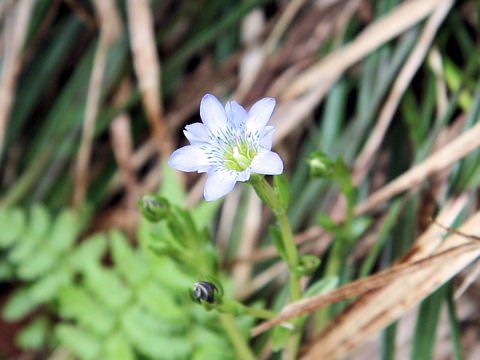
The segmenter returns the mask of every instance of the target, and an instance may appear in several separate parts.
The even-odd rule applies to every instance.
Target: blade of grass
[[[424,300],[421,303],[414,335],[410,358],[413,360],[420,359],[433,359],[437,328],[439,320],[441,307],[445,297],[448,284],[445,284]]]
[[[462,334],[459,321],[457,314],[456,305],[454,296],[454,292],[452,282],[449,282],[446,293],[446,298],[448,315],[452,340],[453,348],[453,358],[456,360],[463,360],[464,358],[462,346]]]

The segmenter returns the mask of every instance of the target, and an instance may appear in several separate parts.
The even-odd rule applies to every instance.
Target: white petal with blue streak
[[[224,108],[222,103],[214,96],[210,94],[206,94],[203,98],[200,105],[200,116],[203,122],[207,127],[210,132],[216,137],[221,136],[222,138],[227,129],[227,116]]]
[[[248,113],[248,118],[246,122],[246,128],[247,132],[255,136],[259,136],[262,131],[271,117],[276,105],[276,100],[273,98],[263,98],[255,103],[251,108]]]
[[[237,129],[239,129],[243,127],[248,117],[248,114],[246,110],[240,105],[235,101],[231,101],[226,103],[225,110],[228,118],[231,124]]]
[[[210,160],[205,152],[206,151],[195,145],[188,145],[176,150],[171,156],[168,163],[172,167],[178,170],[186,172],[191,172],[195,171],[202,172],[206,172],[210,166]]]
[[[213,201],[217,200],[226,195],[232,191],[237,180],[237,172],[230,170],[218,168],[208,172],[208,177],[205,184],[204,191],[204,196],[206,201]]]
[[[266,152],[261,152],[255,156],[250,165],[251,172],[260,174],[269,175],[278,175],[282,173],[284,168],[283,161],[277,153],[270,151],[264,151]]]
[[[190,142],[191,144],[195,144],[203,142],[208,142],[209,140],[209,136],[208,131],[205,125],[201,123],[192,123],[194,124],[186,125],[185,128],[184,133],[186,137]]]

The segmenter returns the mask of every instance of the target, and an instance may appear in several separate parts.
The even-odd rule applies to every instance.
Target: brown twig
[[[477,241],[480,241],[480,236],[473,235],[464,233],[456,229],[449,227],[446,226],[442,224],[436,220],[432,218],[431,217],[430,221],[450,233],[465,237],[465,238]]]

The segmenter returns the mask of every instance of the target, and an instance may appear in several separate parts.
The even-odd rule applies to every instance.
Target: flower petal
[[[263,130],[260,135],[260,139],[259,140],[260,146],[267,150],[271,150],[273,143],[273,136],[276,130],[273,126],[266,126]]]
[[[250,180],[251,175],[251,171],[250,167],[245,170],[237,174],[237,181],[244,182]]]
[[[235,128],[239,129],[243,127],[248,117],[248,113],[247,112],[239,103],[235,101],[231,101],[226,103],[225,110],[228,118],[230,122]]]
[[[203,122],[211,133],[215,136],[223,136],[220,134],[223,134],[227,128],[227,116],[224,108],[221,102],[213,95],[208,94],[203,97],[200,106],[200,116]]]
[[[198,146],[194,145],[188,145],[174,151],[170,157],[168,164],[173,168],[181,171],[188,172],[198,171],[199,172],[206,172],[211,165],[208,157],[206,151]]]
[[[205,184],[204,191],[204,196],[206,201],[214,201],[224,196],[232,191],[237,180],[237,172],[231,170],[221,169],[216,168],[212,171],[208,172],[208,177]]]
[[[246,122],[246,130],[251,134],[256,134],[257,137],[270,119],[275,108],[276,104],[276,100],[273,98],[263,98],[255,103],[251,108],[248,113],[248,118]]]
[[[257,154],[250,164],[251,173],[255,173],[267,175],[278,175],[282,173],[284,168],[283,161],[277,153],[270,151],[264,151]]]
[[[201,123],[192,123],[194,124],[186,125],[185,128],[184,133],[186,137],[190,142],[192,144],[196,144],[202,142],[208,142],[209,140],[209,136],[208,131],[205,125]]]

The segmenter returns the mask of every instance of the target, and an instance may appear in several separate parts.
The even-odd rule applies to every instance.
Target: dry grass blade
[[[450,0],[411,0],[401,4],[384,17],[379,19],[369,26],[350,43],[330,54],[308,70],[290,85],[286,86],[286,90],[278,95],[280,99],[280,104],[276,113],[272,120],[272,124],[277,128],[276,135],[276,141],[280,141],[297,128],[301,122],[309,116],[347,68],[351,66],[377,48],[422,20],[432,12],[438,5]]]
[[[446,259],[454,258],[465,252],[471,251],[471,247],[479,249],[478,244],[470,244],[469,242],[467,247],[464,243],[459,244],[458,248],[454,246],[447,248],[444,253],[440,250],[433,254],[434,246],[438,248],[441,232],[439,227],[430,227],[420,239],[409,256],[404,259],[404,263],[400,263],[391,268],[363,279],[358,280],[335,290],[329,293],[311,297],[288,305],[281,311],[280,316],[275,319],[265,322],[252,329],[252,335],[255,336],[272,327],[295,317],[312,312],[320,308],[353,296],[362,294],[386,286],[399,279],[413,278],[413,273],[419,273],[430,267],[445,263]],[[440,222],[455,218],[466,203],[466,197],[462,196],[456,200],[448,203],[438,217]]]
[[[170,147],[166,133],[166,128],[163,107],[161,101],[160,78],[160,62],[157,54],[154,33],[154,25],[151,11],[148,0],[128,0],[128,15],[131,45],[134,61],[134,66],[147,116],[153,131],[156,144],[161,154],[167,156],[170,152]]]
[[[140,194],[137,188],[136,174],[133,162],[133,143],[131,134],[130,117],[127,113],[122,113],[113,120],[110,128],[110,132],[112,145],[112,149],[120,169],[120,173],[125,184],[126,194],[126,210],[127,215],[122,223],[129,234],[133,235],[139,220],[139,215],[136,209],[136,202]],[[128,80],[124,80],[117,92],[113,101],[114,105],[120,104],[127,99],[131,91],[132,86]]]
[[[325,81],[329,78],[337,78],[347,68],[355,63],[375,49],[406,30],[430,14],[438,6],[447,0],[410,0],[398,6],[388,14],[379,19],[369,26],[350,43],[337,51],[333,52],[317,64],[313,66],[292,83],[281,96],[284,99],[292,99],[318,86],[319,83]]]
[[[434,256],[444,253],[453,253],[462,248],[466,251],[460,251],[454,256],[424,268],[420,271],[396,279],[386,286],[365,295],[359,299],[348,309],[335,320],[307,346],[304,359],[330,359],[342,357],[410,309],[467,266],[480,255],[480,247],[478,242],[459,234],[454,234],[443,240],[438,235],[438,230],[445,231],[432,224],[429,229],[418,241],[416,246],[412,250],[396,267],[408,266],[428,258],[432,249]],[[480,212],[477,212],[466,221],[460,228],[460,232],[466,234],[478,234],[480,230]],[[455,216],[447,217],[437,219],[441,223],[454,221]]]
[[[379,118],[362,151],[355,161],[353,172],[354,183],[359,184],[365,177],[373,163],[377,151],[380,146],[391,121],[401,99],[407,87],[420,66],[423,62],[428,50],[439,27],[453,4],[453,0],[448,0],[440,4],[435,10],[428,20],[422,33],[414,49],[399,74],[383,107],[380,113]]]
[[[266,40],[264,44],[264,48],[267,54],[270,55],[273,53],[280,39],[283,35],[285,31],[291,23],[297,13],[304,4],[306,0],[293,0],[286,4],[285,9]]]
[[[83,125],[82,137],[75,170],[75,186],[73,198],[73,206],[78,209],[82,203],[85,196],[88,184],[88,170],[94,133],[95,124],[99,109],[99,104],[101,93],[103,77],[108,51],[110,47],[119,36],[122,29],[121,19],[117,9],[115,1],[111,0],[106,1],[96,0],[94,3],[100,22],[100,37],[94,60],[93,68],[88,90],[86,107]]]
[[[439,253],[418,261],[407,264],[403,264],[359,280],[353,282],[330,292],[302,300],[286,306],[282,311],[279,317],[264,323],[251,330],[252,336],[256,336],[265,331],[288,320],[302,315],[311,313],[321,308],[357,295],[361,295],[389,284],[394,281],[398,280],[399,277],[406,276],[422,271],[427,268],[440,264],[455,258],[467,252],[480,249],[478,244],[467,243]]]
[[[3,47],[0,51],[3,65],[0,77],[0,158],[2,154],[3,143],[8,122],[11,107],[12,107],[15,93],[16,83],[21,63],[22,52],[26,36],[33,7],[35,2],[32,0],[21,0],[13,4],[9,4],[11,8],[7,9],[9,2],[5,1],[4,8],[6,19],[3,29]]]
[[[420,164],[415,166],[388,184],[372,194],[362,203],[355,208],[355,214],[360,215],[370,211],[390,198],[397,195],[418,185],[428,177],[433,174],[446,168],[462,158],[480,146],[480,124],[477,124],[465,132],[433,154]]]

